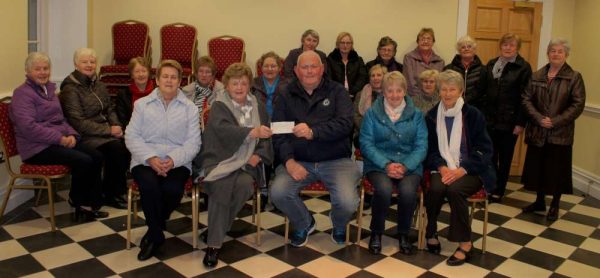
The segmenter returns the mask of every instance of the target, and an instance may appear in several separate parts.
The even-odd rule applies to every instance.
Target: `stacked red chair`
[[[181,64],[183,71],[181,86],[186,85],[191,82],[194,76],[195,64],[198,55],[197,44],[197,31],[194,26],[182,23],[165,24],[160,30],[161,42],[161,61],[168,59],[175,60]]]
[[[217,69],[216,78],[220,81],[224,72],[229,65],[240,62],[244,62],[245,58],[245,44],[243,39],[233,36],[225,35],[210,39],[208,42],[208,49],[209,55],[215,62]]]

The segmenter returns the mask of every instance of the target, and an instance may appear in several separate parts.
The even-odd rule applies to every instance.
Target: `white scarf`
[[[464,98],[459,97],[454,107],[450,109],[445,108],[441,101],[438,106],[436,130],[438,137],[438,146],[440,154],[445,160],[449,168],[452,170],[456,169],[460,167],[460,147],[462,135],[462,129],[463,125],[462,116],[462,108],[464,104]],[[454,117],[452,128],[450,135],[450,141],[448,141],[445,117]]]
[[[398,107],[394,108],[390,105],[386,99],[384,98],[383,103],[384,101],[384,107],[385,111],[392,123],[394,123],[399,120],[402,114],[404,109],[406,106],[406,101],[402,101],[402,102]]]

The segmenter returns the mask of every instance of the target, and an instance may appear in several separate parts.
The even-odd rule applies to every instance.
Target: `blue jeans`
[[[271,197],[273,204],[287,216],[294,230],[300,230],[305,229],[310,225],[312,217],[299,195],[299,192],[307,185],[313,182],[322,181],[330,194],[332,209],[331,217],[334,228],[343,230],[357,208],[359,199],[357,189],[360,173],[354,161],[348,158],[341,159],[319,162],[306,162],[298,161],[308,172],[308,176],[303,181],[295,181],[288,173],[284,165],[280,165],[276,170],[275,178],[270,189]]]
[[[407,235],[409,232],[416,204],[417,196],[417,189],[419,185],[421,177],[417,175],[410,175],[400,179],[392,179],[384,173],[372,171],[367,173],[367,177],[374,187],[374,194],[372,202],[372,216],[370,228],[373,233],[380,234],[384,233],[385,221],[390,205],[394,186],[397,186],[397,208],[398,212],[397,219],[398,224],[397,228],[399,234]]]

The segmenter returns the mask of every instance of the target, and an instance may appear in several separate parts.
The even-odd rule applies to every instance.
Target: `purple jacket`
[[[47,85],[47,97],[45,94],[42,87],[36,84],[32,80],[28,79],[14,91],[10,107],[10,117],[14,126],[16,138],[16,144],[22,160],[28,159],[52,145],[59,145],[62,136],[73,135],[79,137],[78,133],[68,124],[64,117],[60,103],[55,93],[56,85],[50,81]]]

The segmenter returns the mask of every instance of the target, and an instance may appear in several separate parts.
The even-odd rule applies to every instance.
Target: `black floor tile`
[[[192,226],[193,222],[191,218],[189,217],[184,217],[168,220],[166,224],[166,230],[170,233],[174,235],[178,235],[193,231],[192,230]]]
[[[600,200],[588,195],[578,204],[583,205],[584,205],[596,208],[600,208]]]
[[[279,235],[283,237],[285,234],[285,224],[282,223],[281,225],[278,225],[270,228],[269,231]],[[291,231],[290,232],[291,234]]]
[[[217,269],[210,272],[205,273],[195,277],[200,278],[220,278],[224,277],[229,278],[245,278],[252,277],[241,272],[234,268],[229,266],[225,266]]]
[[[469,263],[491,271],[507,260],[507,258],[490,252],[488,249],[484,255],[478,248],[473,252],[473,255]]]
[[[13,239],[11,235],[7,232],[0,226],[0,242]]]
[[[323,254],[311,248],[305,247],[297,248],[286,244],[286,245],[276,248],[265,253],[271,256],[295,267],[302,265],[323,256]]]
[[[595,229],[590,236],[591,238],[598,239],[600,240],[600,229]]]
[[[96,257],[122,250],[126,247],[126,240],[122,237],[115,233],[116,234],[112,234],[99,237],[82,241],[77,243],[89,252]],[[131,245],[133,247],[136,245],[132,242]]]
[[[566,259],[556,256],[550,254],[525,247],[522,248],[510,258],[526,263],[552,271],[556,270]]]
[[[510,229],[509,229],[502,227],[498,227],[498,228],[488,234],[488,236],[490,236],[503,240],[519,245],[525,245],[533,239],[535,238],[534,236],[517,231]]]
[[[504,205],[511,206],[517,208],[522,208],[530,204],[529,202],[521,200],[508,197],[504,197],[503,199],[502,197],[502,204]]]
[[[57,230],[58,231],[52,232],[52,231],[34,235],[18,239],[17,240],[21,245],[31,253],[71,243],[74,241],[71,239],[61,231]]]
[[[579,248],[573,252],[569,258],[571,260],[575,261],[592,266],[598,268],[600,268],[600,253],[598,253]]]
[[[192,202],[190,201],[188,202],[182,203],[174,210],[184,215],[191,215],[192,213]]]
[[[1,261],[0,262],[0,277],[19,277],[39,272],[46,270],[41,264],[37,262],[34,257],[29,254]]]
[[[561,220],[562,219],[589,226],[596,227],[600,226],[600,218],[598,218],[591,216],[581,214],[572,212],[568,212],[561,216]]]
[[[574,246],[578,247],[586,238],[585,237],[560,230],[552,228],[548,228],[542,232],[539,236],[545,238],[549,239]]]
[[[499,226],[503,225],[505,223],[511,219],[511,218],[506,216],[491,212],[488,212],[488,223],[490,223]],[[483,210],[477,210],[474,215],[474,218],[483,222],[484,220],[484,216],[485,214]]]
[[[486,278],[508,278],[510,277],[494,272],[490,272],[489,274],[484,277]]]
[[[233,223],[231,229],[227,234],[229,236],[233,238],[236,238],[245,236],[256,232],[256,226],[253,224],[240,219],[236,219]]]
[[[553,273],[548,277],[551,278],[569,278],[569,276],[562,275],[558,273]]]
[[[374,274],[370,272],[363,270],[361,270],[351,275],[347,276],[349,278],[376,278],[381,277],[381,276]]]
[[[85,219],[83,218],[77,219],[74,212],[70,212],[72,213],[68,213],[55,216],[56,227],[60,229],[61,229],[74,226],[85,223],[89,223],[97,220],[92,219]],[[47,217],[46,220],[51,221],[49,217]]]
[[[528,213],[521,213],[514,218],[518,219],[533,223],[544,226],[548,227],[552,225],[555,221],[548,221],[546,218],[546,214]]]
[[[179,273],[161,262],[147,266],[143,267],[123,273],[119,274],[120,276],[125,278],[130,277],[134,278],[135,277],[185,277]]]
[[[56,277],[71,277],[76,278],[84,276],[87,278],[92,277],[107,277],[116,274],[110,269],[102,263],[93,257],[92,259],[82,261],[67,265],[50,270],[51,273]]]
[[[399,252],[391,256],[403,261],[420,267],[426,269],[430,269],[441,262],[447,259],[445,256],[433,254],[426,251],[415,251],[413,255],[406,255]]]
[[[221,248],[219,254],[219,259],[227,263],[227,264],[231,264],[236,262],[253,256],[261,253],[261,252],[247,245],[235,240],[224,242]]]
[[[127,230],[127,218],[124,214],[124,216],[114,217],[115,218],[104,219],[100,220],[102,223],[109,227],[116,232],[119,232]],[[132,229],[146,225],[145,222],[144,218],[142,218],[140,213],[140,216],[138,216],[137,221],[134,221],[133,215],[131,219],[132,223]]]
[[[167,238],[158,251],[154,256],[163,261],[164,261],[174,257],[188,253],[193,251],[193,247],[186,242],[176,237],[170,237],[172,238]]]
[[[0,225],[8,225],[38,219],[43,217],[32,209],[33,202],[30,202],[25,203],[29,205],[26,207],[19,206],[21,207],[15,209],[1,218]]]
[[[306,278],[317,277],[299,269],[295,268],[288,271],[272,277],[275,278],[299,278],[301,277]]]
[[[371,254],[367,249],[357,245],[349,245],[328,255],[360,268],[364,268],[385,258],[386,256],[380,254],[376,255]]]
[[[418,278],[442,278],[447,277],[436,273],[428,271],[426,271],[426,272],[418,276]]]

